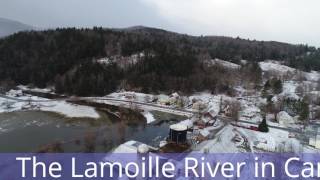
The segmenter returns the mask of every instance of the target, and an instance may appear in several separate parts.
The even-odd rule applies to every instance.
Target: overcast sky
[[[320,47],[320,6],[320,0],[0,0],[0,17],[16,20],[31,25],[42,28],[71,26],[82,27],[102,26],[105,27],[127,27],[137,25],[142,25],[156,27],[178,32],[196,35],[220,35],[247,38],[261,40],[273,40],[294,43],[303,43]]]

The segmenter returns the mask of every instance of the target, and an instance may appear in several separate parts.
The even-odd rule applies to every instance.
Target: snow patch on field
[[[61,114],[67,117],[74,118],[86,117],[91,118],[99,118],[100,116],[93,107],[72,104],[65,101],[54,101],[47,99],[34,96],[26,95],[22,95],[21,90],[10,90],[6,95],[9,97],[20,99],[21,101],[11,99],[9,100],[5,98],[0,98],[0,113],[7,112],[19,111],[24,110],[36,110],[54,112]],[[16,94],[19,94],[19,97],[16,97]]]
[[[44,89],[36,88],[29,88],[28,86],[20,85],[16,87],[21,90],[30,90],[36,92],[48,93],[52,93],[53,92],[53,88],[42,88]]]
[[[310,73],[306,73],[306,79],[309,81],[319,81],[320,77],[320,76],[319,72],[315,71],[311,71]]]
[[[40,110],[45,111],[55,112],[67,116],[65,117],[76,118],[86,117],[91,118],[99,118],[100,116],[93,107],[86,106],[80,105],[76,105],[72,104],[62,101],[63,102],[48,103],[44,103],[45,106],[41,107],[40,106]]]
[[[259,64],[261,69],[264,71],[272,71],[280,73],[293,72],[296,70],[296,69],[283,65],[277,63],[271,62],[260,62]]]
[[[298,74],[299,70],[281,64],[277,62],[271,61],[265,61],[259,63],[261,70],[267,72],[272,72],[282,76],[285,75],[287,75],[289,73],[293,75],[293,76]],[[314,82],[319,81],[320,77],[320,76],[319,72],[315,71],[307,72],[302,72],[300,71],[307,81],[312,81]]]
[[[289,82],[284,82],[283,85],[283,92],[279,95],[281,95],[287,98],[294,99],[296,100],[300,98],[296,93],[296,90],[298,86],[298,84],[292,81],[287,81]]]
[[[241,66],[237,64],[227,61],[222,60],[215,58],[217,59],[214,59],[208,60],[209,65],[220,65],[227,68],[234,69],[240,69]]]

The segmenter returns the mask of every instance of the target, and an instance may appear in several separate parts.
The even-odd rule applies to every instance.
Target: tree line
[[[89,29],[64,28],[60,29],[41,31],[20,32],[0,40],[0,80],[2,84],[29,84],[39,87],[54,86],[59,93],[87,96],[92,95],[104,95],[121,88],[146,92],[165,92],[176,91],[189,92],[207,90],[214,92],[226,92],[232,94],[232,86],[236,85],[236,79],[243,77],[246,81],[259,84],[261,71],[257,65],[258,61],[266,59],[285,60],[288,64],[305,69],[310,69],[308,62],[314,62],[311,64],[318,64],[318,52],[315,48],[304,45],[293,45],[275,42],[252,41],[238,38],[218,37],[198,37],[179,34],[151,28],[140,28],[132,30],[117,30],[98,28]],[[144,51],[145,56],[136,63],[125,69],[120,67],[116,63],[102,64],[94,60],[104,57],[119,56],[127,57]],[[219,58],[237,63],[243,58],[250,62],[239,70],[229,70],[218,65],[208,66],[203,61],[212,58]],[[254,72],[258,76],[251,76]]]

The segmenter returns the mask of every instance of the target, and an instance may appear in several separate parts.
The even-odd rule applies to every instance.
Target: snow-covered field
[[[36,110],[53,112],[58,113],[67,117],[74,118],[80,118],[84,117],[91,118],[99,118],[100,116],[93,107],[78,105],[72,104],[62,100],[60,101],[51,101],[48,99],[38,97],[29,95],[22,95],[22,94],[21,90],[12,90],[7,93],[7,96],[16,98],[15,95],[19,95],[18,99],[25,100],[23,101],[9,100],[5,98],[0,98],[0,111],[1,113],[5,112],[9,112],[25,110]],[[33,101],[28,101],[31,100]]]
[[[239,69],[241,66],[237,64],[230,62],[221,60],[216,58],[216,59],[207,60],[206,62],[207,62],[209,66],[212,65],[218,65],[222,66],[226,68],[235,69]]]
[[[31,90],[35,92],[51,93],[53,93],[54,89],[55,88],[42,88],[44,89],[38,88],[32,88],[22,85],[17,86],[18,89],[23,90]],[[17,95],[14,93],[19,93],[16,91],[11,91],[12,93],[12,95]],[[10,93],[9,91],[7,94]]]
[[[91,118],[99,118],[100,116],[93,107],[86,106],[80,105],[71,104],[64,101],[60,101],[62,102],[46,103],[44,103],[44,106],[39,108],[41,109],[39,110],[46,111],[55,112],[67,116],[65,117],[76,118],[86,117]]]
[[[270,72],[281,76],[292,75],[289,77],[297,76],[300,72],[302,76],[304,76],[307,81],[315,81],[313,82],[319,81],[320,77],[320,75],[319,73],[315,71],[307,72],[302,72],[298,70],[281,64],[275,61],[263,61],[265,62],[260,62],[260,68],[265,72]]]
[[[295,70],[296,69],[283,65],[281,65],[281,64],[274,61],[264,61],[266,62],[261,62],[259,63],[260,67],[262,70],[263,71],[271,71],[279,73],[284,74],[288,72],[294,72]]]

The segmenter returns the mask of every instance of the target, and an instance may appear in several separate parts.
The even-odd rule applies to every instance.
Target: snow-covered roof
[[[171,95],[174,97],[179,97],[179,94],[176,92]]]
[[[236,146],[232,141],[233,135],[234,137],[234,132],[231,130],[233,129],[232,126],[228,125],[222,129],[218,134],[215,135],[219,137],[219,141],[217,137],[216,139],[205,141],[201,143],[196,147],[195,151],[201,152],[218,153],[230,153],[239,152],[237,147]]]
[[[192,128],[193,126],[193,121],[189,119],[186,120],[182,121],[179,123],[179,124],[187,126],[187,128]]]
[[[200,130],[200,134],[204,137],[205,137],[209,136],[210,132],[208,130],[204,129],[202,130]]]
[[[157,96],[159,102],[160,102],[164,103],[169,102],[170,98],[170,97],[166,95],[161,94]]]
[[[280,124],[290,124],[295,123],[294,119],[286,112],[284,111],[282,111],[277,114],[277,119]]]
[[[185,125],[183,124],[173,124],[175,125],[171,125],[170,128],[171,129],[177,131],[185,131],[189,128]]]

